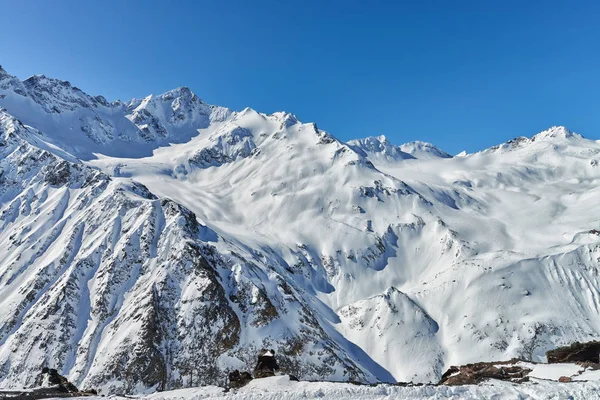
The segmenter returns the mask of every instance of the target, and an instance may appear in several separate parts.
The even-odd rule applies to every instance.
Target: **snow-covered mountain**
[[[289,113],[263,114],[250,109],[237,112],[204,103],[186,87],[122,104],[87,95],[67,82],[38,76],[21,81],[0,68],[0,323],[0,387],[32,386],[43,365],[53,367],[81,387],[100,387],[105,392],[134,392],[221,383],[228,368],[250,369],[260,347],[274,348],[284,370],[306,379],[436,382],[447,365],[519,357],[541,361],[546,350],[570,341],[600,338],[598,269],[600,260],[600,144],[556,126],[531,138],[519,138],[478,153],[453,158],[429,144],[417,142],[396,147],[383,137],[344,142]]]
[[[430,143],[419,141],[410,142],[399,146],[392,144],[384,135],[376,137],[369,137],[362,139],[351,140],[347,143],[354,151],[364,156],[375,164],[380,165],[388,163],[395,164],[401,160],[411,160],[415,159],[422,160],[427,160],[439,158],[449,158],[453,157]]]
[[[352,148],[355,151],[369,158],[374,158],[380,162],[389,162],[393,163],[400,160],[415,159],[416,157],[409,153],[402,150],[400,146],[396,146],[389,142],[385,136],[382,135],[377,137],[369,137],[362,139],[358,139],[347,142]]]
[[[438,148],[432,144],[427,142],[417,141],[413,141],[399,146],[400,150],[409,154],[418,159],[447,158],[451,158],[451,155]]]

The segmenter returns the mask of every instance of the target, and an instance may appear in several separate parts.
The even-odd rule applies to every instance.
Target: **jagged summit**
[[[414,159],[414,156],[405,152],[398,146],[393,145],[384,135],[382,135],[375,137],[369,137],[362,139],[358,139],[347,142],[355,151],[363,153],[375,163],[383,161],[392,162],[409,159]]]
[[[283,127],[287,128],[299,123],[299,119],[293,113],[282,111],[278,111],[280,112],[275,112],[271,114],[271,117],[282,121],[282,127]]]
[[[74,111],[81,108],[111,107],[103,96],[97,96],[93,97],[85,93],[80,89],[72,85],[69,81],[46,77],[45,75],[34,75],[22,81],[29,95],[35,102],[43,107],[47,112],[56,114],[69,111]]]
[[[166,92],[159,96],[164,100],[171,100],[179,98],[189,101],[196,101],[200,103],[204,103],[196,94],[191,91],[191,89],[185,86],[179,87]]]
[[[560,144],[564,144],[564,140],[585,139],[582,135],[573,132],[563,126],[555,126],[534,135],[530,138],[522,136],[509,140],[506,142],[492,147],[479,153],[492,152],[501,152],[510,151],[527,148],[538,145],[551,143]]]
[[[451,155],[441,150],[431,143],[427,142],[419,141],[414,141],[403,144],[399,147],[405,152],[410,154],[419,159],[442,158],[452,158]]]
[[[424,160],[443,158],[451,158],[451,156],[430,143],[418,141],[408,143],[398,146],[392,144],[384,135],[374,137],[368,137],[364,139],[353,140],[347,143],[357,151],[363,151],[375,165],[382,163],[392,163],[403,160],[417,159]]]
[[[27,78],[23,81],[27,87],[40,86],[44,86],[49,89],[53,87],[60,86],[64,87],[71,88],[75,91],[82,92],[78,87],[73,87],[69,81],[62,80],[60,79],[47,77],[42,74],[36,74],[38,75],[33,75]]]
[[[140,100],[134,99],[126,104],[119,102],[110,103],[102,96],[90,96],[67,81],[47,77],[43,75],[36,75],[22,81],[8,74],[0,79],[0,105],[24,123],[38,128],[46,134],[46,140],[53,145],[63,149],[82,159],[96,158],[98,154],[123,157],[128,156],[136,157],[152,154],[153,150],[161,146],[186,141],[197,134],[197,130],[207,128],[211,123],[223,121],[231,115],[231,111],[223,107],[211,106],[205,103],[187,87],[180,87],[158,96],[152,95]]]
[[[579,134],[575,133],[571,131],[567,128],[563,126],[554,126],[537,134],[532,136],[531,140],[534,141],[538,140],[559,139],[569,139],[573,138],[580,139],[584,137]]]

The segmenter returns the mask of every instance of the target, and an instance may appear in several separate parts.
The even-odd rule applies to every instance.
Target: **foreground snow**
[[[254,380],[245,387],[238,390],[233,390],[226,393],[222,388],[212,386],[171,391],[154,394],[143,398],[155,400],[230,399],[257,399],[268,400],[315,399],[320,398],[332,400],[341,399],[364,399],[368,400],[387,399],[500,399],[600,399],[600,382],[595,381],[591,382],[561,383],[552,381],[540,380],[521,385],[498,381],[495,381],[480,385],[454,386],[431,386],[405,387],[389,385],[367,386],[359,386],[347,383],[315,382],[291,382],[287,376],[276,377]]]

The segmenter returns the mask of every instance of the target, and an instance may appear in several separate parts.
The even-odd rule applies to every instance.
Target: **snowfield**
[[[450,365],[517,358],[543,363],[547,349],[600,338],[600,143],[555,126],[529,138],[518,138],[480,152],[452,157],[430,143],[416,142],[395,147],[383,135],[344,143],[311,123],[303,123],[291,113],[264,114],[248,108],[239,112],[207,104],[185,87],[125,103],[88,95],[67,82],[38,75],[22,81],[0,69],[0,388],[33,387],[43,366],[55,368],[82,389],[95,388],[104,393],[148,393],[204,385],[224,385],[229,369],[250,370],[261,347],[274,349],[283,370],[302,379],[373,382],[436,382]],[[377,395],[377,390],[448,394],[463,390],[495,390],[496,385],[477,388],[421,388],[335,386]],[[560,390],[573,388],[589,394],[595,384],[578,383],[570,385],[547,384]],[[498,384],[511,393],[547,387],[545,382],[520,387]],[[286,388],[308,387],[326,391],[329,384],[285,384]]]
[[[279,376],[254,380],[241,389],[226,392],[221,388],[212,386],[197,388],[183,389],[155,394],[141,398],[151,400],[190,400],[211,399],[276,400],[321,399],[341,400],[350,399],[379,400],[405,399],[416,400],[454,399],[475,400],[485,399],[504,400],[553,400],[591,400],[600,398],[600,382],[561,383],[542,380],[520,385],[499,381],[493,381],[478,385],[454,386],[430,386],[404,387],[381,384],[373,387],[355,385],[344,383],[310,382],[291,382],[287,376]],[[100,399],[101,397],[85,397],[84,399]]]

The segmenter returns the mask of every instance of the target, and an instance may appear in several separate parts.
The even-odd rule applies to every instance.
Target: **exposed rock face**
[[[256,365],[254,369],[254,378],[263,378],[273,376],[275,375],[275,371],[279,369],[279,367],[275,358],[275,350],[267,350],[263,349],[260,354]]]
[[[239,370],[235,370],[230,372],[228,376],[229,380],[229,388],[239,388],[244,386],[253,379],[250,373],[245,371],[241,372]]]
[[[253,137],[250,131],[244,128],[237,126],[233,126],[218,132],[211,140],[211,146],[204,148],[196,153],[189,160],[190,164],[200,168],[206,168],[212,166],[219,166],[226,163],[229,163],[241,158],[245,158],[258,153],[258,149],[252,139]]]
[[[58,391],[65,392],[79,392],[78,388],[70,382],[69,382],[67,378],[59,374],[56,369],[52,369],[45,367],[42,370],[41,381],[42,385],[55,386]]]
[[[528,380],[527,374],[532,370],[521,366],[513,365],[520,360],[514,359],[506,362],[482,362],[473,364],[469,364],[458,367],[454,366],[450,367],[443,375],[439,384],[446,385],[463,385],[476,384],[489,379],[505,380],[518,383]]]
[[[58,373],[56,369],[44,367],[41,373],[37,379],[36,388],[29,390],[5,392],[0,391],[0,398],[11,398],[15,399],[28,400],[52,398],[79,397],[84,397],[97,395],[97,391],[93,389],[85,390],[80,390],[64,376]]]
[[[575,342],[569,346],[557,348],[546,352],[548,363],[558,363],[581,362],[589,362],[599,364],[600,362],[600,341],[590,341],[592,342],[583,343]]]

